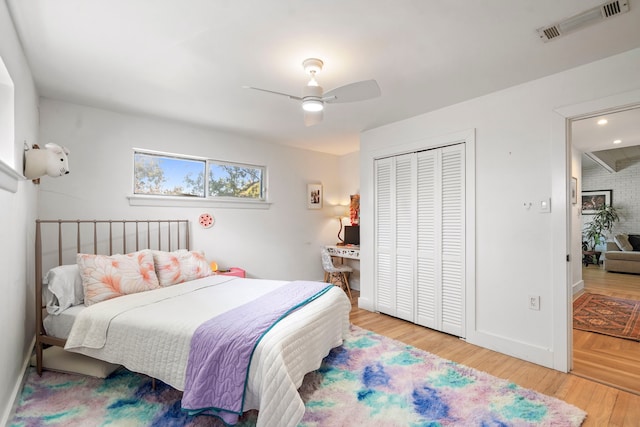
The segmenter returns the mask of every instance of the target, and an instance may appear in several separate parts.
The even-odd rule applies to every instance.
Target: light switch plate
[[[549,198],[550,199],[541,200],[539,203],[539,212],[542,213],[550,213],[551,211],[551,199]]]

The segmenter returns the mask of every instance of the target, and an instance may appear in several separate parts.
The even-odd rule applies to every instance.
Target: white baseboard
[[[467,333],[466,342],[510,356],[514,357],[546,367],[554,369],[553,362],[553,352],[551,349],[538,346],[493,334],[477,331],[473,333]]]
[[[369,298],[359,297],[358,300],[358,307],[369,311],[375,311],[374,308],[373,302]]]
[[[26,371],[30,364],[31,355],[35,344],[35,336],[30,346],[30,350],[27,354],[21,370],[22,373],[14,386],[9,400],[0,419],[0,426],[7,426],[9,422],[13,417],[15,413],[19,400],[20,395],[26,380]]]
[[[580,293],[584,290],[584,283],[583,279],[572,285],[572,293],[574,296]]]

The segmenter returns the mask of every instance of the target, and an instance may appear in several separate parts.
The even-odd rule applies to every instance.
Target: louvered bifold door
[[[417,153],[417,221],[416,230],[417,242],[416,275],[416,312],[415,323],[434,329],[441,329],[441,285],[441,270],[440,243],[441,239],[440,224],[441,189],[440,180],[440,150],[430,150]]]
[[[416,155],[412,153],[395,157],[395,227],[396,231],[395,256],[396,302],[396,317],[414,322],[415,292],[414,281],[415,247],[416,236],[415,232],[416,176]]]
[[[441,148],[441,182],[442,194],[441,215],[442,289],[442,315],[442,331],[463,337],[465,336],[464,324],[465,298],[465,170],[464,144]]]
[[[376,293],[376,310],[380,312],[395,316],[395,303],[396,299],[394,250],[395,242],[395,213],[393,207],[395,187],[395,181],[393,167],[393,158],[375,160],[375,199],[374,203],[375,215],[375,241],[375,273],[374,277]]]
[[[451,146],[402,155],[375,161],[375,271],[376,307],[378,311],[438,330],[464,337],[465,281],[465,144]]]

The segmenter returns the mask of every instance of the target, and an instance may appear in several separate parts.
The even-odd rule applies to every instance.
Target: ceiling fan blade
[[[260,91],[264,92],[278,95],[285,96],[291,99],[302,101],[302,98],[300,97],[284,93],[269,90],[248,86],[242,86],[242,88],[247,89],[251,89]]]
[[[323,97],[323,102],[334,103],[341,103],[361,101],[377,97],[381,95],[380,88],[375,80],[366,80],[345,85],[331,90],[325,93]]]
[[[323,119],[323,111],[321,110],[322,111],[312,112],[304,111],[304,123],[307,127],[315,125],[320,123]]]

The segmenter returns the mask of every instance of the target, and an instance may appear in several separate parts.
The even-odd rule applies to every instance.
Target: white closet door
[[[442,331],[459,336],[465,336],[464,322],[465,300],[465,170],[464,144],[441,148],[442,205],[442,241],[441,245],[442,261]]]
[[[395,276],[394,248],[395,244],[395,213],[392,206],[395,190],[395,181],[393,173],[393,158],[388,158],[375,161],[375,273],[374,278],[376,286],[376,310],[394,316],[396,315],[395,304],[396,299]]]
[[[465,282],[465,144],[452,146],[376,160],[375,169],[375,267],[376,309],[381,312],[459,336],[464,336]]]
[[[416,232],[417,240],[416,299],[416,314],[415,323],[434,329],[440,329],[441,309],[440,305],[441,297],[441,268],[440,245],[441,240],[440,221],[441,192],[440,173],[440,150],[431,150],[417,153],[417,227]]]
[[[415,242],[415,225],[416,217],[415,213],[416,195],[416,157],[414,153],[395,157],[395,227],[396,231],[395,260],[396,312],[396,317],[414,322],[415,291],[414,286]]]

